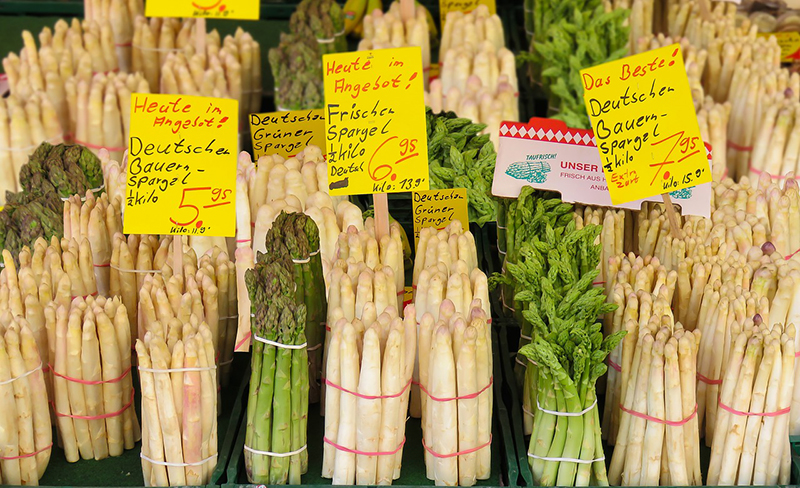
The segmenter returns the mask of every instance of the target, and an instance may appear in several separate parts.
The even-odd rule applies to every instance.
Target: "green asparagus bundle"
[[[532,328],[532,342],[522,347],[519,352],[529,360],[525,378],[525,398],[528,409],[534,413],[532,435],[528,455],[536,486],[604,486],[608,484],[603,454],[595,381],[606,372],[605,359],[626,333],[621,331],[604,338],[598,317],[615,310],[616,304],[607,304],[603,289],[591,285],[599,273],[598,264],[600,248],[595,242],[601,227],[592,224],[576,231],[575,222],[571,222],[558,230],[547,223],[543,236],[534,236],[520,247],[520,260],[518,264],[509,263],[508,270],[516,281],[525,286],[518,289],[515,299],[527,305],[523,315]]]
[[[322,108],[323,104],[323,82],[321,57],[315,41],[302,35],[281,33],[280,43],[269,51],[269,60],[275,84],[275,105],[280,110],[296,110]]]
[[[479,135],[486,125],[472,123],[469,119],[459,118],[452,112],[433,113],[427,109],[427,129],[430,185],[431,189],[463,188],[467,190],[469,205],[468,209],[470,222],[476,222],[480,225],[496,219],[496,206],[491,194],[491,189],[496,159],[496,153],[489,134]]]
[[[295,11],[290,18],[290,29],[292,33],[311,39],[316,39],[320,56],[326,54],[347,51],[347,44],[344,29],[344,13],[338,3],[333,0],[303,0],[298,5]]]
[[[620,9],[608,11],[601,0],[536,1],[531,9],[527,4],[526,9],[532,16],[532,20],[526,20],[527,29],[534,28],[530,52],[520,54],[519,60],[531,62],[530,75],[541,80],[550,96],[551,109],[557,109],[558,113],[551,117],[564,121],[569,127],[591,129],[584,101],[582,81],[579,70],[620,59],[628,54],[629,30],[624,24],[628,19],[630,10]]]

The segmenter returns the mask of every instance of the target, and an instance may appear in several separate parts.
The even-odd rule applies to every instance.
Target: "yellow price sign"
[[[250,115],[250,125],[254,156],[255,160],[264,155],[278,154],[286,158],[295,156],[307,146],[311,144],[318,146],[324,153],[325,147],[325,122],[323,109],[315,109],[313,110],[275,112]]]
[[[800,32],[776,32],[774,33],[758,33],[758,37],[764,37],[768,38],[774,35],[781,49],[781,61],[790,63],[795,61],[800,60]]]
[[[131,100],[130,139],[126,185],[127,189],[123,226],[125,234],[153,234],[235,236],[235,192],[237,159],[238,105],[237,100],[194,96],[134,93]]]
[[[423,78],[421,49],[417,47],[402,48],[329,54],[323,56],[327,152],[329,191],[331,195],[345,195],[415,191],[429,189],[427,136],[423,90]]]
[[[594,130],[594,136],[600,155],[612,203],[616,205],[696,186],[711,181],[711,172],[698,124],[679,44],[675,44],[581,71],[585,102]]]
[[[146,0],[145,15],[149,17],[196,17],[214,19],[258,20],[260,16],[260,2],[256,0]]]
[[[467,192],[465,188],[452,188],[454,189],[432,190],[413,192],[413,218],[415,243],[418,243],[420,230],[427,227],[433,227],[439,230],[443,229],[452,222],[458,220],[466,229],[469,225]]]
[[[485,5],[489,9],[489,13],[492,15],[496,13],[496,4],[495,0],[439,0],[441,25],[444,26],[446,22],[446,17],[449,12],[456,11],[460,11],[466,14],[471,12],[476,9],[479,5]]]

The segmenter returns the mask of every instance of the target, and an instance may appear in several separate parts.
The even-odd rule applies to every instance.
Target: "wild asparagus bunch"
[[[0,481],[8,485],[37,485],[49,462],[52,448],[52,432],[51,421],[42,369],[43,365],[35,339],[24,318],[12,315],[7,309],[0,317],[0,411],[4,412],[0,419],[0,434],[2,442]]]
[[[68,462],[77,462],[80,458],[100,460],[110,456],[121,456],[124,450],[132,449],[141,436],[138,421],[133,404],[134,398],[131,376],[131,352],[130,329],[127,313],[119,298],[109,299],[102,297],[76,297],[67,308],[51,301],[44,310],[48,333],[54,340],[54,356],[49,359],[53,366],[54,404],[60,436]]]
[[[275,102],[278,109],[295,110],[321,108],[323,104],[324,91],[322,81],[322,67],[316,41],[299,35],[282,33],[279,45],[269,51],[269,60],[275,82]]]
[[[308,455],[306,450],[309,383],[309,370],[306,335],[306,305],[298,302],[295,293],[295,273],[288,253],[276,256],[261,254],[254,268],[245,274],[252,307],[251,316],[253,343],[245,445],[245,463],[249,480],[254,483],[269,484],[301,484],[301,476],[308,470]],[[270,454],[295,453],[289,457]]]

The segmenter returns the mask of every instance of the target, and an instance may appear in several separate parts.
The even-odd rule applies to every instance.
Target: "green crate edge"
[[[244,366],[244,378],[236,388],[237,399],[233,405],[230,419],[225,434],[221,448],[218,451],[218,461],[209,484],[194,486],[175,487],[178,488],[205,488],[220,487],[222,478],[232,453],[233,444],[241,422],[237,418],[242,416],[243,397],[242,393],[248,384],[250,366],[249,361]],[[39,485],[45,488],[107,488],[115,485],[89,486],[57,485]],[[1,485],[5,488],[25,488],[27,487],[12,485]],[[136,465],[141,470],[141,464]],[[137,488],[146,488],[144,487],[134,487]]]
[[[494,415],[498,422],[502,443],[499,444],[502,449],[499,455],[501,473],[499,477],[501,482],[499,486],[517,487],[517,480],[519,476],[519,465],[516,458],[516,452],[512,440],[512,431],[508,411],[502,396],[502,367],[495,359],[493,366]],[[230,457],[226,471],[226,483],[221,486],[227,488],[239,488],[250,487],[259,485],[237,483],[239,476],[239,463],[243,450],[246,428],[246,414],[241,421],[233,452]],[[493,328],[492,332],[493,357],[497,358],[500,352],[498,331]],[[414,488],[421,485],[391,485],[400,488]],[[305,483],[301,486],[332,486],[330,485],[315,485]],[[501,466],[505,457],[506,465]],[[502,478],[505,473],[505,485]],[[495,449],[498,444],[493,442]],[[403,469],[410,469],[407,465]]]

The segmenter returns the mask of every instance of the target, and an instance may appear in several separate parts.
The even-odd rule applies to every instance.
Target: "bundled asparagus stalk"
[[[403,230],[397,222],[390,224],[390,233],[378,241],[375,235],[374,220],[368,217],[362,225],[360,218],[360,212],[350,211],[343,205],[339,206],[344,210],[341,215],[342,231],[338,236],[334,253],[337,259],[332,265],[326,281],[330,293],[336,279],[336,269],[338,268],[350,275],[351,279],[355,280],[363,269],[377,271],[383,268],[391,268],[394,282],[394,290],[398,293],[404,289],[404,257]],[[402,295],[398,295],[396,310],[402,310]]]
[[[161,85],[162,67],[170,53],[184,52],[186,48],[195,42],[197,38],[197,24],[193,18],[185,19],[153,17],[148,19],[138,14],[133,23],[132,60],[132,72],[143,73],[149,85],[154,91],[160,89]]]
[[[51,358],[54,384],[54,410],[67,462],[77,462],[80,458],[100,460],[110,456],[121,456],[124,450],[132,449],[141,436],[137,417],[133,406],[134,394],[131,378],[131,352],[130,329],[127,313],[119,298],[91,297],[76,297],[67,307],[51,301],[44,310],[49,335],[55,339],[54,354]]]
[[[473,486],[477,480],[489,479],[491,472],[491,446],[493,388],[491,332],[488,318],[480,300],[472,300],[468,313],[460,314],[450,300],[443,300],[436,320],[430,312],[423,313],[418,330],[419,387],[422,393],[422,421],[427,477],[438,485],[455,486]]]
[[[302,0],[290,17],[290,29],[293,34],[308,38],[316,39],[320,55],[347,51],[347,43],[344,28],[344,13],[338,3],[332,0]]]
[[[245,274],[252,307],[251,317],[253,345],[251,364],[250,393],[248,402],[245,447],[245,464],[249,480],[254,483],[285,484],[301,484],[301,476],[308,470],[307,437],[307,424],[309,393],[309,378],[308,347],[305,332],[307,320],[306,305],[298,297],[295,289],[296,265],[290,252],[285,248],[268,249],[268,254],[260,254],[254,268]],[[276,245],[279,241],[270,235],[267,240]],[[289,221],[292,215],[284,214],[282,220]]]
[[[624,327],[627,333],[623,342],[621,367],[622,381],[621,419],[615,447],[608,474],[608,480],[612,485],[636,486],[666,484],[678,486],[702,485],[697,413],[695,398],[696,355],[700,337],[700,331],[688,332],[672,317],[665,292],[654,296],[648,292],[641,291],[630,296],[634,301],[633,311],[629,313],[630,307],[626,306]],[[643,306],[637,315],[635,303],[637,299]],[[645,308],[650,303],[653,309]]]
[[[394,306],[379,315],[369,314],[357,319],[340,318],[333,324],[326,371],[325,429],[322,477],[334,479],[332,484],[389,485],[400,476],[405,427],[416,348],[416,313],[410,304],[405,311],[405,319],[400,319]]]
[[[56,145],[62,143],[65,130],[60,124],[53,105],[45,94],[41,92],[36,92],[25,98],[19,98],[13,95],[0,100],[0,193],[5,201],[5,193],[24,190],[20,177],[20,172],[28,159],[43,142]]]
[[[431,53],[428,23],[428,14],[425,8],[418,4],[414,5],[414,17],[407,22],[403,22],[399,2],[395,1],[390,6],[386,14],[379,9],[367,13],[363,20],[364,35],[358,46],[358,50],[368,50],[398,47],[419,46],[422,51],[422,63],[426,89],[428,85]]]
[[[129,143],[131,93],[150,93],[150,88],[145,78],[139,73],[132,75],[110,73],[106,74],[101,73],[93,74],[79,70],[76,75],[65,80],[64,89],[70,117],[70,131],[74,134],[75,142],[90,148],[97,155],[101,149],[106,149],[114,160],[120,161]]]
[[[609,267],[609,259],[614,256],[618,256],[633,248],[633,233],[631,211],[610,208],[576,205],[574,215],[577,231],[588,225],[602,225],[602,231],[596,243],[601,244],[600,271],[596,284],[605,284],[607,296],[611,288],[609,285],[613,279],[612,273]],[[498,245],[502,240],[498,238]]]
[[[505,36],[501,18],[496,14],[490,14],[487,5],[480,4],[475,9],[468,13],[457,10],[449,12],[446,17],[440,47],[439,60],[445,59],[446,53],[454,46],[460,45],[464,40],[477,45],[485,41],[489,41],[496,51],[506,46]]]
[[[755,320],[749,318],[736,324],[732,334],[730,357],[718,400],[719,406],[708,472],[708,484],[734,485],[777,484],[788,482],[791,468],[791,455],[788,440],[789,414],[794,383],[795,351],[794,338],[796,333],[794,325],[769,324],[756,315]]]
[[[52,447],[52,429],[42,368],[43,364],[33,335],[25,319],[19,316],[13,316],[7,309],[0,317],[0,395],[3,415],[0,419],[0,430],[3,436],[3,447],[0,456],[1,467],[0,478],[3,484],[36,486],[44,473],[50,459]]]
[[[797,116],[800,112],[800,103],[796,94],[790,98],[783,98],[775,97],[775,101],[767,106],[760,121],[756,120],[752,149],[749,165],[749,175],[751,179],[756,180],[764,173],[779,182],[784,179],[795,179],[800,178],[797,173],[800,172],[800,121]]]
[[[142,429],[144,433],[141,456],[144,478],[149,486],[192,486],[208,484],[217,462],[218,449],[217,414],[217,380],[213,339],[209,326],[193,313],[161,321],[156,320],[149,323],[144,339],[137,339],[136,348],[142,393]]]
[[[97,155],[100,160],[102,169],[105,191],[109,196],[110,202],[117,202],[121,210],[123,209],[126,196],[126,186],[127,158],[123,158],[121,163],[116,160],[111,160],[109,152],[104,149],[100,149]]]
[[[84,0],[84,15],[87,21],[91,22],[106,23],[111,25],[114,43],[121,71],[126,72],[134,72],[131,56],[134,31],[134,19],[143,14],[144,10],[143,2],[139,0]]]
[[[295,34],[281,33],[279,45],[269,50],[269,60],[273,77],[275,81],[275,105],[278,110],[284,111],[322,108],[324,94],[322,68],[317,42],[311,38]]]

